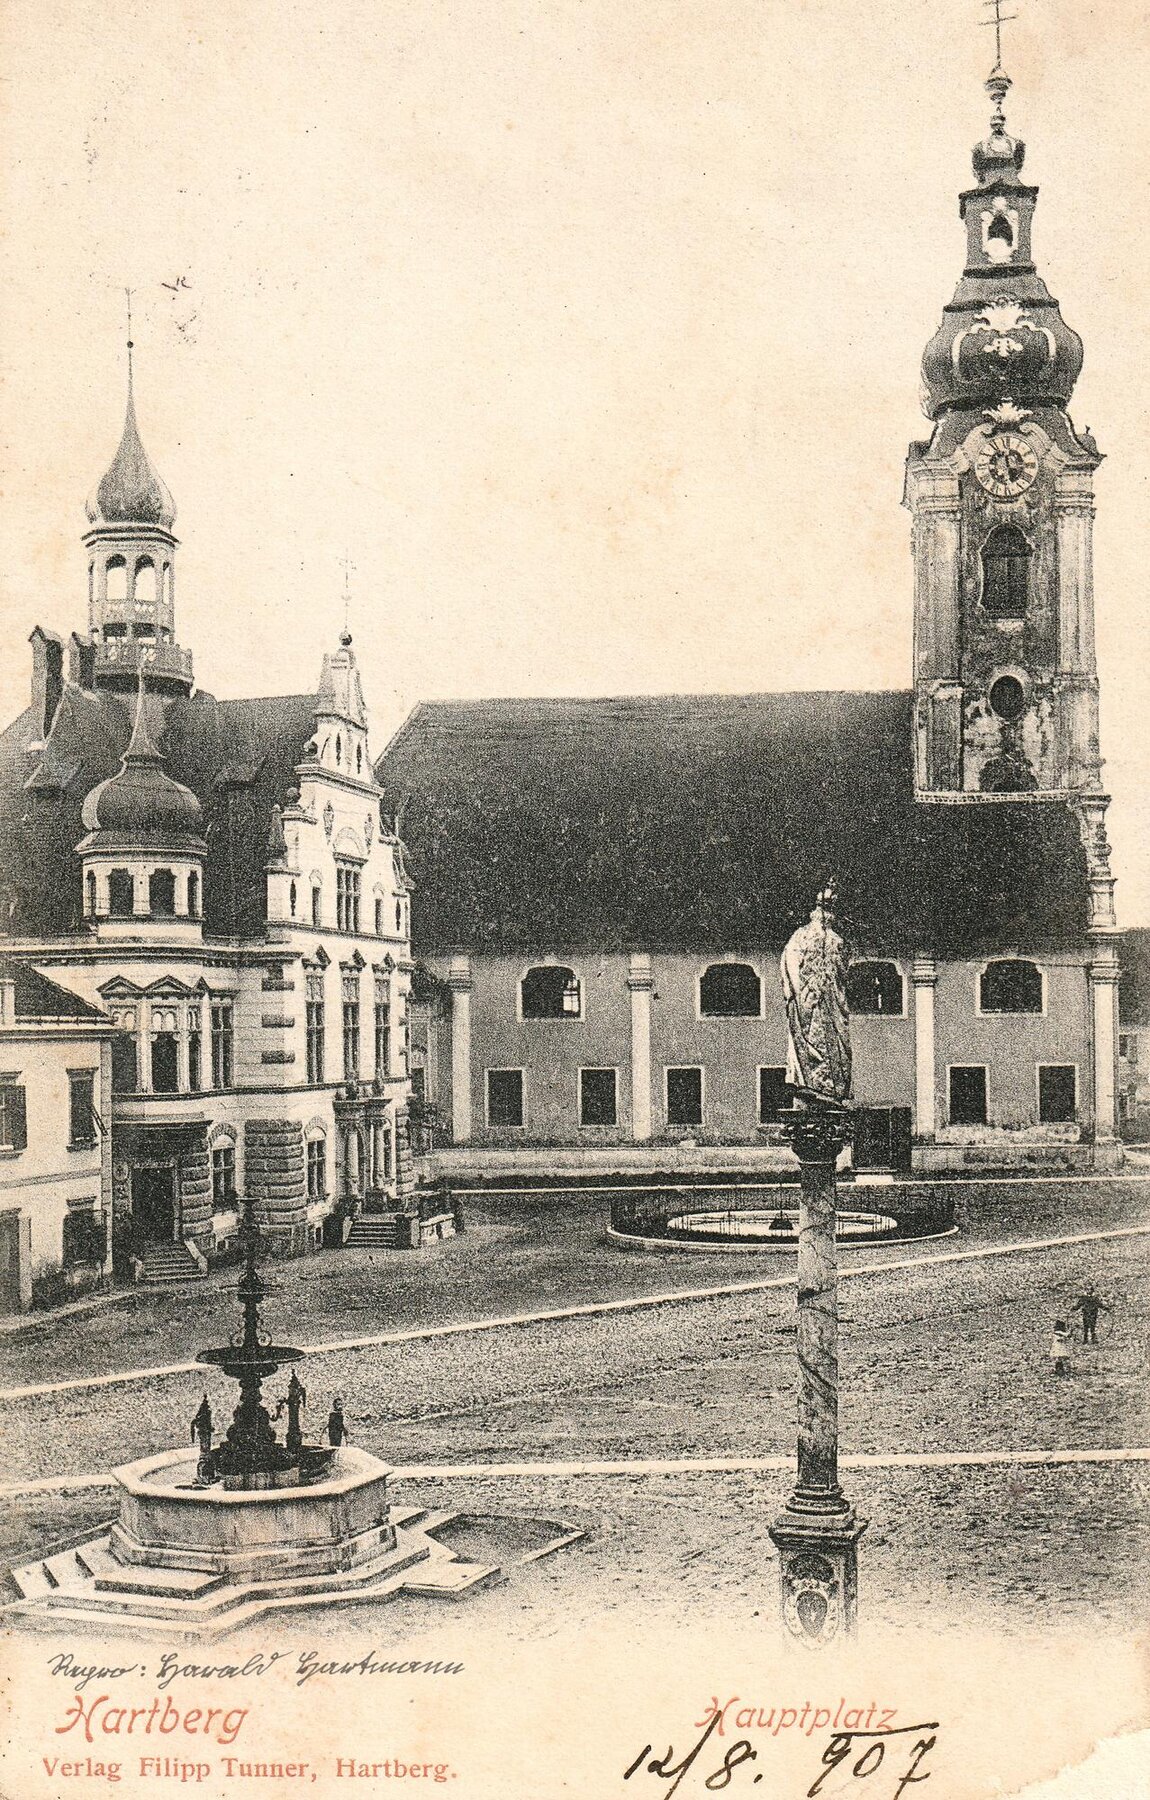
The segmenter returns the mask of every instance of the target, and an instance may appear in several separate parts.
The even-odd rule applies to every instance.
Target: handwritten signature
[[[909,1786],[930,1779],[931,1770],[919,1771],[937,1741],[938,1722],[867,1730],[835,1731],[821,1756],[821,1772],[806,1791],[806,1800],[814,1800],[831,1774],[855,1758],[846,1772],[853,1778],[865,1779],[884,1767],[889,1749],[891,1768],[901,1770],[889,1800],[899,1800]],[[622,1774],[626,1782],[642,1772],[672,1783],[664,1792],[669,1800],[698,1763],[698,1774],[712,1762],[717,1745],[706,1758],[703,1754],[723,1715],[715,1713],[692,1748],[676,1761],[677,1751],[671,1746],[662,1757],[652,1756],[653,1746],[648,1743]],[[703,1788],[710,1792],[721,1792],[730,1787],[737,1770],[755,1764],[760,1753],[745,1737],[729,1746],[716,1766],[703,1778]],[[763,1781],[763,1771],[752,1771],[743,1786]],[[910,1738],[909,1759],[905,1754]],[[867,1793],[874,1800],[874,1789]]]

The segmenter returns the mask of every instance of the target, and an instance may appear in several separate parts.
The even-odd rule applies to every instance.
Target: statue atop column
[[[832,883],[822,888],[808,922],[794,932],[782,953],[780,972],[789,1030],[787,1080],[802,1105],[843,1105],[850,1099],[852,1062],[845,982],[848,958],[845,942],[836,929],[836,892]]]

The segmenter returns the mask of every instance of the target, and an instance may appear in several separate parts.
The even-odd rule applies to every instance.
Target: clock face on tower
[[[1030,487],[1038,473],[1038,458],[1032,447],[1016,433],[1000,432],[989,438],[975,460],[974,468],[977,479],[988,492],[999,498],[1014,498]]]

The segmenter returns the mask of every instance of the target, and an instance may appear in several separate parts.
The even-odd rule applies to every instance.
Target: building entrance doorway
[[[172,1164],[136,1166],[132,1172],[132,1213],[141,1237],[147,1242],[170,1243],[176,1239],[175,1169]]]

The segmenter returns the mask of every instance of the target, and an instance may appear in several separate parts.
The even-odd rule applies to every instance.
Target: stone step
[[[140,1566],[115,1565],[96,1576],[94,1585],[98,1592],[121,1595],[143,1595],[160,1598],[199,1599],[223,1586],[223,1577],[210,1572],[180,1569],[159,1569]]]
[[[39,1599],[50,1595],[56,1591],[56,1584],[47,1576],[42,1563],[38,1562],[12,1569],[10,1573],[11,1579],[19,1592],[25,1599]]]
[[[90,1543],[78,1547],[75,1553],[78,1561],[91,1577],[96,1577],[108,1572],[118,1570],[121,1566],[110,1553],[108,1546],[109,1538],[103,1537]]]
[[[205,1279],[207,1274],[183,1246],[169,1245],[148,1246],[142,1257],[144,1282],[153,1285],[165,1285]]]
[[[57,1589],[73,1587],[83,1582],[87,1577],[87,1571],[80,1562],[75,1549],[71,1549],[45,1558],[42,1565],[46,1574]]]

